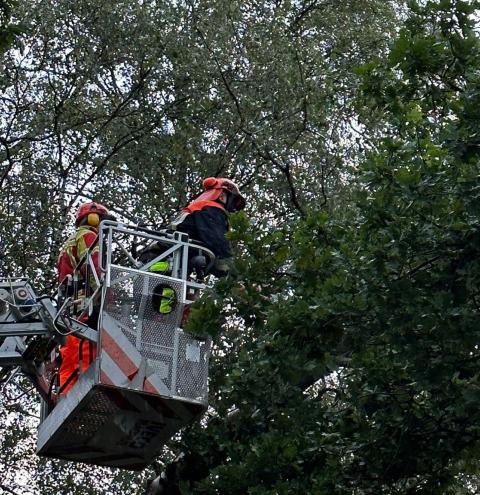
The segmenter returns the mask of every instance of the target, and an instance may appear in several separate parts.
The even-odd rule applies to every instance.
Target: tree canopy
[[[213,334],[215,346],[210,369],[210,409],[204,418],[171,441],[151,471],[139,477],[63,463],[27,460],[22,465],[44,493],[144,493],[146,477],[166,472],[157,493],[239,494],[465,494],[478,492],[479,415],[478,411],[479,211],[479,42],[475,21],[478,3],[455,0],[411,2],[405,13],[400,2],[348,1],[336,2],[103,2],[24,2],[15,15],[29,29],[4,56],[0,98],[3,106],[0,177],[2,201],[0,235],[4,246],[3,271],[8,274],[28,274],[45,290],[55,286],[55,258],[77,201],[92,197],[106,202],[124,219],[160,225],[198,189],[200,177],[219,174],[236,179],[249,199],[249,210],[233,217],[230,238],[236,252],[235,276],[217,282],[195,306],[188,328],[193,334]],[[5,424],[0,462],[9,474],[3,485],[14,493],[29,493],[11,472],[31,449],[31,427],[23,417],[33,409],[30,403],[3,399]],[[8,384],[8,393],[19,394],[17,385]]]
[[[283,3],[231,2],[104,2],[100,5],[86,0],[78,2],[24,2],[16,7],[16,15],[29,31],[18,42],[18,48],[5,54],[0,85],[2,93],[2,172],[0,180],[6,217],[1,237],[15,237],[17,242],[6,249],[7,269],[31,275],[37,267],[20,254],[34,252],[41,266],[45,284],[50,282],[64,230],[79,200],[95,197],[132,221],[139,220],[158,226],[200,189],[200,179],[209,175],[228,175],[252,192],[251,209],[270,211],[270,217],[288,219],[314,202],[324,202],[337,181],[341,161],[355,143],[345,137],[350,133],[353,68],[384,49],[395,19],[390,2],[368,1],[362,2],[344,1],[334,7],[328,2]],[[28,204],[33,211],[16,217]]]
[[[191,466],[204,465],[205,471],[188,473],[188,459],[178,466],[185,493],[275,494],[280,493],[476,493],[478,466],[478,279],[479,273],[477,105],[479,43],[471,15],[476,7],[466,2],[429,2],[426,6],[412,5],[412,11],[387,57],[360,67],[359,114],[376,122],[370,150],[355,172],[356,182],[350,201],[344,200],[342,213],[312,212],[304,222],[277,230],[259,241],[253,232],[241,221],[234,238],[244,243],[245,254],[239,264],[243,282],[230,284],[217,302],[208,297],[191,322],[193,329],[223,328],[218,338],[224,345],[214,364],[215,413],[207,428],[198,425],[183,438],[182,451],[191,454]],[[234,316],[243,320],[232,327],[231,314],[222,310],[230,300],[237,311]]]

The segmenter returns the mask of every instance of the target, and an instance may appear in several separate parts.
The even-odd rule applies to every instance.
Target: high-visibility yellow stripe
[[[166,272],[169,268],[169,262],[167,261],[158,261],[149,267],[148,270],[150,272],[158,272],[162,273]]]
[[[76,233],[76,241],[78,262],[85,254],[89,248],[85,241],[85,235],[89,233],[94,233],[90,228],[86,227],[80,227]],[[91,254],[99,250],[99,246],[97,245],[91,250]]]
[[[76,257],[74,256],[73,249],[75,248],[76,244],[76,234],[74,234],[68,238],[65,243],[59,256],[59,260],[65,254],[67,255],[69,259],[70,265],[74,268],[76,267],[77,261]]]
[[[173,311],[173,302],[175,291],[171,288],[164,287],[162,291],[161,299],[160,303],[159,312],[163,314],[167,314]]]
[[[59,256],[59,261],[64,254],[68,256],[70,264],[74,270],[76,270],[78,263],[89,249],[85,240],[85,235],[88,233],[96,233],[92,229],[86,226],[82,226],[77,229],[77,231],[68,238],[65,242]],[[99,247],[97,244],[91,251],[91,254],[99,251]]]

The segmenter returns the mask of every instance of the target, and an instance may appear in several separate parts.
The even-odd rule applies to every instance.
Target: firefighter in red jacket
[[[106,207],[98,203],[88,202],[80,206],[76,215],[76,232],[69,237],[63,246],[58,259],[58,266],[59,282],[63,283],[68,275],[72,275],[80,263],[79,274],[84,278],[80,282],[83,287],[83,291],[87,290],[89,285],[87,263],[84,262],[86,254],[89,250],[95,269],[98,274],[98,260],[99,248],[97,244],[98,227],[102,219],[109,215]],[[65,345],[60,348],[60,352],[62,361],[59,372],[61,393],[65,394],[77,382],[81,362],[82,373],[86,370],[95,356],[96,346],[88,341],[69,335]]]
[[[229,179],[209,177],[203,181],[204,192],[190,203],[171,224],[174,229],[188,234],[190,239],[198,241],[202,243],[215,254],[216,258],[215,264],[212,272],[219,277],[227,274],[230,266],[230,259],[232,255],[230,245],[225,236],[229,229],[228,213],[242,210],[246,203],[245,199],[241,194],[237,185]]]

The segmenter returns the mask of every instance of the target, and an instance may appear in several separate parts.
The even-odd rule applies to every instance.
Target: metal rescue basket
[[[204,412],[207,406],[210,341],[197,339],[183,331],[181,327],[187,305],[194,301],[203,287],[200,277],[195,278],[195,260],[201,259],[213,262],[213,254],[205,248],[188,242],[188,237],[180,233],[155,233],[122,226],[113,222],[101,223],[99,236],[100,254],[100,276],[96,277],[94,270],[89,270],[96,289],[84,303],[89,316],[98,314],[98,339],[95,359],[70,390],[51,410],[45,407],[38,433],[37,450],[40,455],[128,469],[143,469],[161,450],[162,446],[174,433]],[[125,246],[125,240],[131,246],[142,242],[154,243],[156,250],[156,257],[142,266]],[[165,273],[148,271],[160,261]],[[60,309],[56,319],[66,318]]]

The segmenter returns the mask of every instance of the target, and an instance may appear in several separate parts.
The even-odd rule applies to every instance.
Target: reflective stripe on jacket
[[[91,246],[96,242],[97,236],[97,231],[94,227],[88,226],[80,226],[75,233],[70,236],[64,244],[60,253],[58,260],[58,276],[59,282],[62,282],[66,276],[72,274],[80,261]],[[92,251],[92,259],[98,274],[98,256],[99,248],[97,244]],[[85,273],[86,267],[81,269],[84,274]]]
[[[198,201],[193,201],[186,207],[182,210],[189,213],[193,213],[193,212],[202,210],[207,207],[212,207],[217,208],[221,210],[227,215],[227,213],[224,207],[219,203],[215,201],[207,200],[202,200]]]

